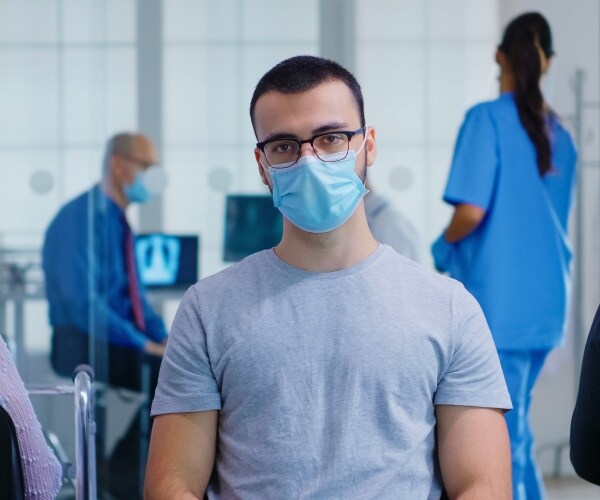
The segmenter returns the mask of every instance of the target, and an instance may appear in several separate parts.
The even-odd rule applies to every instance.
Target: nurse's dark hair
[[[542,66],[539,51],[540,47],[547,59],[553,56],[552,36],[549,24],[542,14],[535,12],[528,12],[517,17],[510,22],[505,29],[501,43],[498,48],[506,55],[513,74],[515,83],[514,96],[520,120],[535,147],[539,172],[542,176],[552,169],[551,161],[551,144],[549,132],[546,122],[547,113],[539,83],[542,70]]]
[[[254,91],[250,105],[250,117],[256,134],[255,117],[255,107],[259,98],[267,92],[274,91],[287,94],[300,93],[312,89],[325,82],[338,80],[344,83],[352,93],[360,116],[361,126],[365,127],[364,104],[361,88],[355,77],[347,70],[336,62],[324,58],[306,55],[302,55],[289,58],[279,63],[267,72],[259,81]]]

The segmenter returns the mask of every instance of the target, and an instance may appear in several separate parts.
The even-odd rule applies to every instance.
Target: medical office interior
[[[271,0],[0,0],[0,332],[7,342],[25,383],[69,381],[53,372],[49,359],[51,334],[39,255],[46,227],[62,205],[100,180],[103,149],[109,136],[122,131],[141,131],[154,141],[166,180],[155,187],[156,195],[147,205],[128,207],[127,218],[137,234],[138,266],[152,303],[169,327],[187,285],[227,267],[249,253],[276,244],[282,222],[259,176],[253,156],[254,137],[248,113],[250,98],[259,77],[279,60],[303,53],[333,58],[355,73],[364,90],[367,123],[376,127],[379,152],[369,176],[370,187],[389,202],[416,229],[416,259],[433,269],[430,246],[449,219],[450,209],[441,199],[459,126],[470,105],[499,95],[498,68],[493,58],[504,24],[520,13],[536,9],[545,15],[552,26],[556,56],[542,84],[545,98],[571,130],[579,152],[578,181],[571,226],[574,260],[569,329],[564,346],[552,353],[540,378],[532,411],[539,460],[551,498],[597,498],[598,488],[576,477],[569,460],[568,439],[583,346],[600,298],[600,57],[600,2],[593,0],[309,0],[299,2]],[[72,402],[63,396],[31,396],[42,427],[55,433],[71,461],[74,451]],[[106,411],[104,448],[107,454],[143,401],[138,393],[106,388],[102,396]]]

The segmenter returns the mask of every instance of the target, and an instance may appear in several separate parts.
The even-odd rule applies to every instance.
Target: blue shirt
[[[566,319],[570,280],[571,253],[567,232],[567,224],[575,183],[576,152],[571,137],[555,117],[548,119],[552,148],[552,171],[541,177],[538,171],[535,148],[520,121],[512,92],[504,93],[497,100],[479,104],[469,110],[460,131],[443,200],[451,204],[466,203],[483,208],[487,214],[476,230],[456,244],[450,244],[441,236],[432,247],[436,267],[462,282],[481,304],[499,349],[542,349],[556,347],[562,340]]]
[[[125,256],[125,237],[126,223],[124,211],[109,198],[96,186],[68,203],[59,211],[47,229],[42,252],[42,261],[46,282],[46,291],[49,304],[49,319],[53,327],[73,327],[93,335],[104,336],[112,343],[141,349],[148,340],[161,342],[167,335],[163,321],[152,309],[140,284],[140,291],[146,330],[142,332],[135,327],[129,290]]]

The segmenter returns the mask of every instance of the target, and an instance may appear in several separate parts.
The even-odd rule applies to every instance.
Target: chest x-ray
[[[184,236],[155,233],[144,235],[139,235],[136,239],[135,253],[141,281],[146,286],[150,287],[189,286],[197,281],[197,264],[198,238],[194,236]]]

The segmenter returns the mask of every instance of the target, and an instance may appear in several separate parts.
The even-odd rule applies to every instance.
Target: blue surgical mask
[[[321,233],[331,231],[341,226],[352,216],[361,200],[368,191],[355,172],[355,164],[356,154],[354,150],[349,150],[346,158],[340,161],[332,161],[336,155],[329,155],[327,163],[315,156],[303,156],[290,168],[267,168],[272,179],[274,204],[288,220],[301,229],[313,233]]]
[[[144,172],[138,171],[135,176],[134,181],[129,185],[125,186],[124,193],[128,201],[131,202],[141,203],[142,204],[147,202],[151,198],[151,194],[148,190],[144,182]]]

